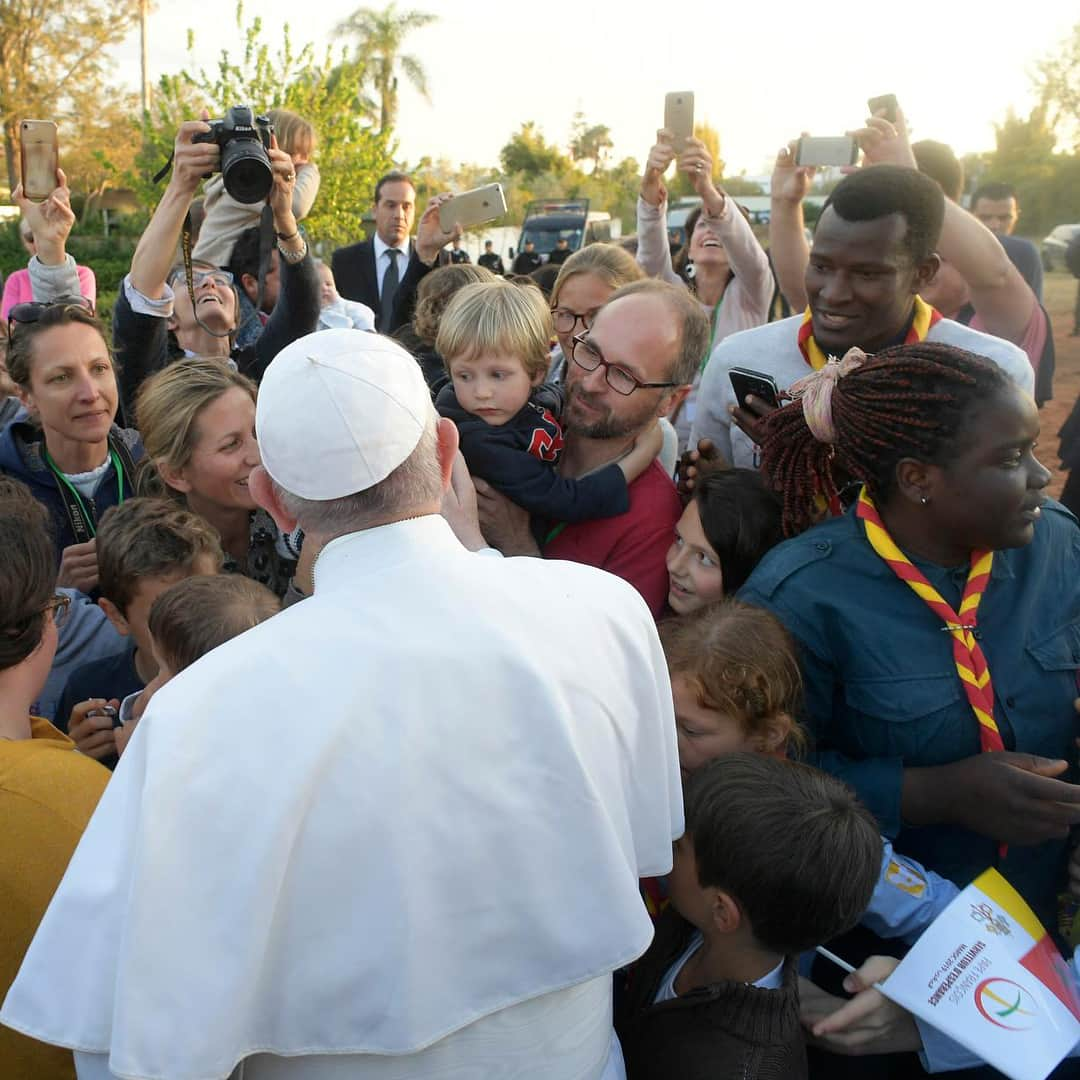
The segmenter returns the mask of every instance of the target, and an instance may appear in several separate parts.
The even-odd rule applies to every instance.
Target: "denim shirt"
[[[1063,869],[1065,840],[1026,847],[1011,845],[1001,861],[996,841],[956,826],[908,827],[900,819],[903,768],[942,765],[980,753],[978,725],[956,672],[950,638],[937,615],[873,551],[853,510],[779,546],[766,556],[739,594],[742,600],[770,609],[787,626],[799,646],[806,691],[805,720],[815,742],[816,763],[852,786],[900,851],[962,886],[994,864],[1029,902],[1047,926],[1053,926],[1054,900]],[[979,639],[988,663],[995,694],[995,718],[1006,748],[1075,762],[1077,671],[1080,666],[1080,530],[1071,514],[1057,503],[1047,502],[1029,546],[995,553],[990,581],[978,610]],[[956,609],[966,582],[968,566],[951,569],[917,563],[932,585]]]

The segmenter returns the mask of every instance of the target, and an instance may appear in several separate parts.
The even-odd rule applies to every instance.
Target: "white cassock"
[[[684,830],[676,737],[667,669],[650,613],[635,590],[614,576],[580,565],[466,552],[440,517],[427,516],[343,537],[327,545],[317,562],[315,595],[215,650],[156,694],[84,835],[0,1013],[0,1021],[39,1039],[97,1055],[120,1077],[201,1080],[224,1077],[243,1059],[246,1077],[527,1077],[585,1080],[618,1073],[610,1019],[610,973],[643,953],[653,932],[639,894],[638,878],[670,871],[672,841]]]

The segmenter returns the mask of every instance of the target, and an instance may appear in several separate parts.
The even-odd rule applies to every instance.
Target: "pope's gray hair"
[[[442,472],[437,449],[437,415],[433,412],[412,454],[383,480],[364,491],[329,500],[311,500],[295,495],[274,482],[274,488],[280,502],[290,515],[295,517],[304,531],[328,539],[369,528],[386,521],[408,516],[411,512],[425,510],[433,503],[441,500],[443,488]]]

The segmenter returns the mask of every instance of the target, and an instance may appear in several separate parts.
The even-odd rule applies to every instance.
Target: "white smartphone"
[[[796,165],[801,166],[833,167],[854,165],[858,159],[858,145],[851,136],[829,137],[813,137],[805,136],[799,139],[796,152]]]
[[[25,197],[33,201],[42,201],[48,198],[57,185],[58,151],[57,125],[52,121],[24,120],[20,124],[20,155],[21,177]]]
[[[678,156],[685,152],[687,139],[693,136],[694,128],[694,93],[689,91],[667,93],[665,99],[664,128],[673,133],[673,148]]]
[[[501,183],[493,183],[457,195],[440,206],[439,215],[440,228],[445,232],[450,232],[456,224],[465,229],[492,221],[506,213],[507,207]]]

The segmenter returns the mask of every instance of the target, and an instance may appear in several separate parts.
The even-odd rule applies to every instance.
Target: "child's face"
[[[209,557],[201,557],[195,560],[190,572],[180,571],[174,573],[146,577],[139,580],[133,597],[122,614],[107,598],[99,602],[115,627],[121,634],[131,636],[137,649],[147,660],[152,656],[151,639],[148,624],[150,610],[155,600],[172,585],[192,575],[212,575],[218,573],[215,561]]]
[[[450,361],[450,372],[457,400],[464,410],[492,426],[501,426],[508,422],[525,406],[534,387],[542,381],[543,373],[531,380],[520,359],[509,356],[486,353],[466,360]]]
[[[338,298],[333,274],[330,267],[324,263],[318,267],[320,278],[320,303],[321,307],[325,307],[335,302]]]
[[[679,914],[698,929],[705,930],[711,925],[715,891],[704,888],[699,881],[692,835],[686,831],[681,838],[673,843],[673,868],[668,880],[670,903]]]
[[[666,564],[669,575],[668,604],[678,615],[686,615],[723,598],[723,576],[718,556],[705,537],[696,500],[691,500],[676,526],[674,540],[667,553]]]
[[[676,674],[671,678],[677,729],[679,758],[681,771],[684,777],[721,755],[739,752],[757,752],[764,749],[760,739],[747,732],[739,719],[713,709],[706,708],[699,704],[695,690],[685,676]]]

